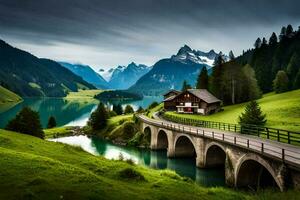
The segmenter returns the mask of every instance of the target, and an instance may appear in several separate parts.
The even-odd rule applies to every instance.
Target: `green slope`
[[[5,88],[1,86],[0,87],[0,112],[3,112],[9,109],[17,104],[22,101],[22,98],[16,94]]]
[[[0,87],[0,104],[11,103],[18,102],[22,100],[22,98],[16,94],[5,88],[1,86]]]
[[[259,99],[258,102],[261,107],[263,112],[267,114],[267,122],[266,126],[300,132],[300,90],[295,90],[289,92],[278,94],[273,93],[269,93],[263,96],[263,98]],[[171,112],[166,113],[178,116],[183,116],[187,118],[199,119],[203,120],[230,123],[238,123],[238,116],[244,111],[245,103],[241,104],[233,105],[224,107],[224,111],[214,114],[207,116],[195,115],[183,114],[179,114]]]
[[[243,193],[239,193],[229,189],[217,188],[208,189],[200,187],[189,181],[185,181],[180,177],[172,172],[168,171],[157,171],[119,161],[110,161],[98,156],[94,156],[85,152],[79,148],[63,144],[45,141],[21,134],[0,130],[0,154],[1,158],[0,163],[0,199],[22,199],[26,198],[31,199],[196,199],[212,197],[219,199],[235,199],[247,196]],[[126,168],[131,168],[140,173],[145,177],[146,181],[125,179],[120,176],[120,172]]]

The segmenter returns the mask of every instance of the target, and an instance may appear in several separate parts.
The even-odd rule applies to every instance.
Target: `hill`
[[[95,87],[85,81],[80,77],[76,75],[56,62],[48,59],[40,59],[34,56],[29,53],[13,47],[0,39],[0,84],[6,88],[23,97],[38,97],[42,96],[55,97],[60,97],[65,96],[70,91],[76,91],[81,88],[90,89],[94,89]]]
[[[300,106],[299,102],[300,96],[300,90],[295,90],[288,92],[279,94],[271,93],[265,94],[258,102],[261,107],[263,112],[267,114],[267,122],[266,126],[281,129],[283,129],[300,132]],[[175,113],[171,112],[166,112],[169,114],[189,118],[211,121],[230,123],[238,123],[238,117],[244,110],[246,103],[242,103],[223,107],[224,111],[207,116],[198,115],[180,114]]]
[[[15,103],[21,101],[22,99],[21,97],[5,88],[0,85],[0,106],[1,104],[10,103]]]
[[[183,81],[187,80],[190,85],[195,85],[197,77],[202,68],[205,67],[210,71],[215,58],[218,54],[212,50],[206,53],[204,52],[193,50],[186,45],[183,47],[181,47],[176,55],[171,56],[171,58],[163,59],[154,64],[154,65],[150,71],[139,79],[129,90],[142,93],[145,95],[160,95],[170,89],[181,89]]]
[[[83,78],[83,79],[89,83],[93,84],[95,86],[99,89],[105,89],[109,88],[107,81],[99,74],[94,71],[90,66],[86,65],[76,64],[72,64],[65,62],[59,62],[62,66],[68,69],[74,73],[75,74]]]
[[[235,199],[248,198],[252,196],[229,189],[221,188],[204,188],[195,184],[187,179],[182,178],[173,172],[164,170],[155,170],[135,165],[122,161],[111,161],[106,159],[101,156],[94,156],[84,151],[80,148],[71,146],[64,144],[45,141],[34,137],[4,130],[0,130],[0,154],[1,158],[0,173],[1,180],[0,185],[0,199],[104,199],[187,199],[207,199],[211,197],[215,199]]]

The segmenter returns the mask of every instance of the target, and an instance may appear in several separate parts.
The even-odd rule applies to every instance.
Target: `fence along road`
[[[144,122],[144,123],[171,130],[199,137],[209,138],[217,141],[226,143],[235,146],[249,150],[263,155],[286,163],[300,169],[300,149],[299,147],[284,143],[282,143],[272,140],[260,138],[259,137],[232,132],[213,129],[185,125],[164,120],[160,118],[155,114],[155,119],[151,119],[142,114],[137,117]]]

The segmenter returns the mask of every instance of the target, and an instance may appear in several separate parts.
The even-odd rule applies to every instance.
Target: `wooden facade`
[[[168,95],[166,96],[164,102],[164,108],[169,111],[176,111],[179,113],[188,113],[193,114],[193,113],[206,115],[209,114],[220,111],[221,105],[221,101],[215,97],[206,90],[200,90],[192,89],[184,92],[178,93],[180,94]]]

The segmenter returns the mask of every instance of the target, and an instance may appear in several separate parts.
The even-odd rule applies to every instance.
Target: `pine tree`
[[[129,114],[134,113],[134,111],[132,107],[133,106],[127,105],[126,106],[124,112],[124,114]]]
[[[281,32],[279,36],[279,40],[281,41],[285,38],[286,34],[286,30],[287,32],[286,27],[283,26],[281,30]]]
[[[273,82],[273,88],[276,93],[280,93],[285,92],[288,90],[289,82],[289,81],[288,77],[285,71],[281,70],[277,73],[276,77]]]
[[[143,113],[144,111],[144,110],[140,105],[137,111],[137,113]]]
[[[296,51],[291,58],[287,67],[287,74],[291,83],[292,83],[293,86],[293,84],[298,71],[300,68],[300,57]]]
[[[8,122],[8,123],[5,129],[8,130],[14,131],[30,135],[44,139],[44,134],[40,120],[39,113],[30,109],[29,107],[24,107],[16,116],[15,118]]]
[[[262,41],[262,45],[260,46],[266,46],[267,45],[267,41],[265,37],[263,37]]]
[[[197,81],[196,88],[199,89],[208,89],[208,86],[209,82],[208,84],[209,79],[208,74],[206,67],[203,67],[200,74],[199,75]]]
[[[295,78],[293,86],[294,89],[300,89],[300,68]]]
[[[257,38],[257,39],[254,44],[254,47],[257,49],[261,47],[262,42],[260,38]]]
[[[232,50],[229,52],[229,60],[231,61],[235,59],[235,57]]]
[[[52,128],[56,127],[56,121],[54,117],[55,116],[50,116],[48,120],[47,128]]]
[[[293,28],[291,24],[289,24],[286,29],[286,36],[290,36],[293,32]]]
[[[260,107],[256,101],[254,100],[252,101],[251,101],[246,105],[244,113],[241,114],[241,116],[239,116],[239,124],[244,125],[248,124],[253,125],[261,126],[265,125],[266,121],[266,115],[262,112]]]
[[[223,67],[224,61],[220,55],[218,55],[215,59],[214,66],[211,78],[211,84],[209,84],[210,86],[210,90],[217,98],[222,99],[223,99],[222,84],[222,79],[224,72]]]
[[[88,122],[88,125],[92,127],[93,130],[100,130],[104,128],[107,125],[108,113],[103,103],[101,102],[100,102],[97,108],[91,115]]]
[[[188,84],[186,80],[184,80],[183,85],[181,91],[185,91],[189,89],[191,89],[191,85]]]
[[[255,100],[261,97],[262,93],[258,85],[257,80],[255,74],[255,72],[252,67],[248,64],[243,67],[243,71],[245,78],[244,83],[246,87],[246,94],[244,95],[247,95],[246,101],[253,100]]]
[[[275,32],[273,32],[269,40],[269,45],[272,45],[270,46],[275,45],[279,42],[276,40],[278,40],[276,35]]]
[[[215,66],[222,65],[224,62],[225,64],[224,56],[222,52],[221,52],[215,57],[213,65]]]
[[[115,105],[114,103],[113,107],[113,111],[116,112],[117,115],[122,115],[123,113],[123,109],[121,105],[122,104],[120,104]]]

